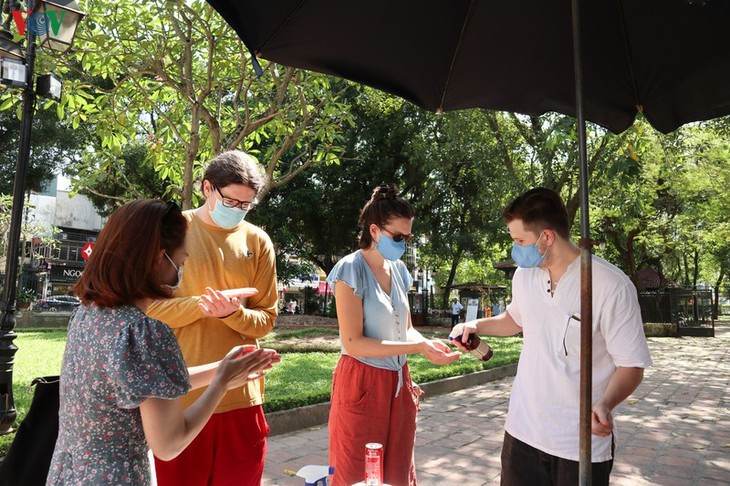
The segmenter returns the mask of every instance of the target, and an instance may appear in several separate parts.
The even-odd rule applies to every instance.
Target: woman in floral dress
[[[280,358],[274,351],[237,346],[220,362],[187,369],[175,337],[168,325],[145,316],[143,311],[153,299],[168,298],[180,280],[186,255],[185,246],[186,221],[176,205],[157,200],[140,200],[126,204],[113,213],[99,236],[91,257],[75,289],[83,303],[71,318],[61,374],[60,393],[60,427],[47,484],[124,484],[145,485],[151,483],[148,447],[160,458],[171,459],[180,453],[200,431],[227,390],[258,378]],[[200,311],[209,315],[225,315],[238,308],[240,300],[210,289],[207,295],[201,296]],[[192,389],[204,386],[208,388],[193,406],[183,411],[177,399]]]

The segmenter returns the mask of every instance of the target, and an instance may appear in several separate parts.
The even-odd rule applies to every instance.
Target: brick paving
[[[611,483],[617,485],[688,485],[692,486],[730,484],[730,401],[728,392],[730,377],[730,321],[721,321],[716,324],[716,338],[649,338],[649,344],[654,364],[646,372],[644,380],[634,394],[615,411],[619,437]],[[512,378],[506,379],[428,399],[422,403],[417,436],[416,461],[420,485],[499,485],[501,444]],[[305,464],[327,464],[327,426],[270,437],[264,481],[265,485],[302,485],[304,480],[286,475],[285,470],[297,470]]]

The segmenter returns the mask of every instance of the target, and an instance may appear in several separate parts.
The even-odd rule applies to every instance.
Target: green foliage
[[[54,174],[62,171],[70,162],[79,158],[85,135],[84,129],[76,130],[58,120],[55,113],[44,109],[37,109],[34,118],[31,142],[32,148],[27,169],[25,191],[39,191],[52,179]],[[3,94],[0,87],[0,194],[11,194],[13,190],[16,163],[20,146],[21,120],[17,117],[15,108],[19,106],[19,97],[10,88]]]
[[[189,208],[197,204],[194,185],[201,177],[204,163],[215,154],[231,149],[242,149],[258,157],[272,178],[271,187],[278,188],[314,165],[338,163],[340,148],[338,142],[342,125],[348,123],[348,108],[337,98],[350,85],[325,76],[287,68],[262,61],[265,73],[259,79],[254,74],[249,53],[235,33],[205,1],[173,2],[158,0],[146,2],[90,0],[84,5],[90,16],[79,28],[73,53],[59,60],[64,71],[79,73],[78,79],[66,87],[66,95],[59,106],[59,114],[72,124],[89,123],[95,136],[94,148],[74,169],[74,186],[80,192],[127,199],[142,194],[153,196],[145,182],[152,171],[156,180],[152,189],[160,182],[169,187],[166,193],[181,199],[184,207]],[[128,145],[145,147],[144,160],[134,162],[140,170],[128,174],[120,162]],[[111,192],[126,179],[131,187],[120,195]]]
[[[418,187],[413,190],[415,204],[418,208],[417,228],[425,237],[425,245],[421,250],[422,264],[434,270],[435,281],[443,288],[455,283],[469,281],[456,272],[463,259],[480,260],[495,243],[505,241],[500,211],[509,194],[514,180],[508,168],[502,162],[500,149],[490,127],[490,117],[494,115],[481,109],[449,113],[433,118],[424,124],[410,146],[413,159],[419,161],[422,178]]]
[[[56,231],[56,228],[47,226],[33,221],[26,220],[21,225],[21,230],[20,239],[21,243],[37,237],[41,239],[45,245],[52,246],[57,242],[52,236]],[[11,195],[0,194],[0,236],[0,255],[5,256],[7,252],[7,235],[9,231],[11,221],[13,196]],[[35,207],[31,204],[25,203],[25,212],[32,212]],[[34,255],[25,255],[29,257]]]
[[[723,281],[723,268],[728,269],[721,256],[728,247],[729,234],[727,224],[728,193],[726,184],[730,179],[730,145],[719,134],[717,122],[685,126],[666,136],[656,132],[644,122],[638,122],[627,137],[629,152],[628,159],[635,160],[637,170],[624,175],[619,181],[611,181],[612,172],[608,171],[595,181],[591,196],[592,200],[591,217],[593,226],[609,245],[601,253],[608,259],[615,262],[642,287],[638,274],[643,268],[651,268],[659,274],[663,285],[673,282],[692,286],[703,280],[718,285]]]
[[[252,216],[252,221],[265,227],[274,240],[280,252],[277,268],[285,270],[286,275],[297,275],[288,271],[283,261],[291,262],[292,258],[313,263],[328,272],[341,257],[357,248],[357,236],[359,212],[372,193],[373,187],[382,182],[395,182],[403,186],[400,173],[414,173],[415,161],[409,161],[402,151],[410,136],[407,120],[416,110],[412,105],[388,106],[387,113],[376,110],[377,100],[391,100],[387,96],[376,96],[376,102],[371,103],[372,90],[365,89],[357,95],[350,93],[351,108],[354,123],[343,128],[344,148],[341,165],[321,165],[310,170],[309,177],[294,179],[285,186],[273,190]]]
[[[102,216],[108,216],[117,208],[129,200],[140,198],[159,198],[171,200],[180,198],[180,194],[173,192],[173,187],[157,176],[154,166],[148,163],[148,149],[143,145],[128,144],[123,148],[118,158],[114,161],[108,160],[109,164],[104,168],[94,165],[79,164],[69,168],[69,174],[77,181],[83,181],[83,187],[77,186],[76,192],[80,192],[89,198]]]
[[[16,296],[16,301],[23,303],[29,303],[38,298],[38,295],[33,291],[29,289],[18,289]]]

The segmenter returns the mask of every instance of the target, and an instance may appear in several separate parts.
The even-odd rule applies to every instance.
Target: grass
[[[279,343],[278,340],[288,340],[337,335],[337,328],[308,328],[291,330],[277,330],[261,341],[264,346],[277,349],[282,353],[282,362],[267,373],[265,411],[270,412],[289,409],[329,401],[332,373],[339,358],[340,345],[325,344],[321,345]],[[66,338],[66,331],[55,329],[35,329],[31,331],[18,329],[18,337],[15,342],[19,349],[15,357],[13,381],[14,398],[18,415],[16,426],[25,415],[32,399],[31,381],[36,377],[59,374]],[[490,338],[485,339],[494,350],[494,357],[485,364],[470,355],[465,355],[459,360],[447,366],[435,366],[421,355],[410,356],[408,361],[414,381],[421,383],[498,367],[517,362],[522,344],[521,338]],[[13,438],[12,434],[0,437],[0,458],[5,454]],[[445,330],[426,330],[420,332],[428,338],[444,338]]]
[[[15,364],[13,368],[13,393],[17,414],[16,427],[26,414],[32,398],[33,391],[30,387],[31,381],[37,377],[49,375],[56,375],[60,373],[62,358],[66,340],[66,330],[51,330],[43,329],[30,331],[17,331],[18,336],[14,342],[18,349],[15,358]],[[14,436],[13,434],[0,436],[0,457],[5,454]]]

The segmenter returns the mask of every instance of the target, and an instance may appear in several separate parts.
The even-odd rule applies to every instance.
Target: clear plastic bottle
[[[493,355],[493,349],[475,333],[470,333],[466,342],[462,344],[470,353],[482,361],[488,361]],[[461,342],[462,338],[461,334],[455,337],[449,337],[449,340]]]

